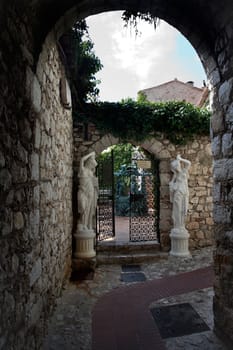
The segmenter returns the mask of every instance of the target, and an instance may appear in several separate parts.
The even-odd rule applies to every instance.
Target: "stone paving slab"
[[[109,344],[115,344],[117,350],[129,349],[140,350],[144,348],[140,347],[146,342],[156,345],[156,350],[161,350],[166,349],[165,343],[161,338],[155,323],[149,309],[149,305],[155,300],[159,300],[163,296],[167,297],[180,294],[183,292],[187,292],[211,286],[213,282],[213,271],[211,267],[208,267],[172,276],[166,277],[159,279],[155,279],[138,284],[130,285],[129,287],[119,288],[108,293],[100,298],[94,308],[92,322],[93,320],[93,350],[108,349]],[[105,322],[101,322],[104,318]],[[151,345],[151,350],[154,348]]]
[[[189,302],[198,313],[205,322],[209,326],[210,330],[208,331],[175,338],[169,338],[165,340],[166,348],[170,350],[182,349],[183,350],[193,350],[197,349],[202,350],[222,350],[227,348],[217,337],[213,331],[214,323],[213,319],[212,306],[213,297],[214,293],[212,287],[195,291],[188,293],[161,299],[158,301],[151,304],[150,308],[161,305],[162,306],[171,304],[171,305],[185,302]]]
[[[111,298],[107,297],[112,292],[120,294],[123,288],[126,292],[135,286],[143,289],[143,285],[158,279],[170,276],[175,276],[180,273],[202,268],[212,265],[212,248],[204,248],[192,253],[192,258],[177,258],[169,256],[167,260],[162,260],[151,263],[141,264],[141,269],[146,275],[147,281],[139,284],[131,283],[125,283],[119,280],[122,270],[120,265],[107,265],[99,266],[96,270],[93,280],[79,281],[73,283],[67,282],[61,296],[57,302],[57,306],[49,322],[49,327],[48,334],[44,342],[43,350],[92,350],[92,315],[93,309],[97,310],[104,306],[98,302],[103,295],[108,299],[111,306]],[[199,347],[200,350],[207,349],[225,349],[224,345],[216,338],[212,330],[213,326],[212,324],[210,334],[203,335],[206,343],[201,347],[195,345],[200,343],[192,337],[188,339],[184,337],[177,338],[173,338],[171,342],[167,338],[166,345],[159,335],[153,322],[148,321],[149,309],[153,303],[163,304],[180,302],[180,297],[183,301],[194,302],[194,306],[198,305],[203,314],[213,319],[212,308],[212,297],[213,293],[212,288],[209,288],[176,296],[168,294],[169,287],[167,293],[153,299],[147,306],[147,311],[141,315],[140,322],[145,324],[144,330],[139,330],[135,339],[137,346],[143,350],[149,350],[158,349],[158,341],[169,349],[195,349]],[[128,316],[124,314],[124,305],[127,306],[127,300],[120,300],[123,306],[121,313],[117,316],[121,330],[125,331],[121,339],[129,340],[130,327],[122,322]],[[111,343],[107,342],[108,346],[108,350],[117,350],[123,344],[118,342]],[[136,304],[142,301],[142,297],[136,293],[132,297]],[[100,328],[104,326],[108,320],[107,316],[102,314],[104,317],[100,319]],[[104,339],[110,341],[111,337],[109,333],[105,332]],[[149,336],[145,337],[145,328],[148,335]],[[152,340],[151,334],[152,332],[155,336]],[[144,294],[148,293],[144,288]],[[144,340],[142,344],[142,332]],[[137,350],[132,343],[133,349]],[[99,349],[104,350],[104,346]]]

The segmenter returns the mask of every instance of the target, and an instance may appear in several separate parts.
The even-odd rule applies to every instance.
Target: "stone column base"
[[[171,231],[170,237],[171,239],[171,248],[170,255],[171,255],[179,257],[189,257],[190,255],[189,248],[189,243],[188,241],[190,236],[188,232],[185,228],[173,228]]]
[[[96,256],[96,253],[94,249],[95,233],[93,230],[80,230],[74,235],[76,244],[74,255],[75,258],[92,258]]]

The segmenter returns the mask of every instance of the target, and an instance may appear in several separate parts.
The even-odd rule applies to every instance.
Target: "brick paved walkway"
[[[149,305],[159,299],[210,287],[213,285],[213,271],[211,267],[208,267],[177,275],[154,280],[115,289],[101,297],[98,301],[93,310],[92,327],[93,341],[93,350],[162,350],[166,349],[165,343],[161,337],[150,312]]]

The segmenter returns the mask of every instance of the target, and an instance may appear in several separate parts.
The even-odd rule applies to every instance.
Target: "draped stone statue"
[[[97,164],[95,157],[95,152],[92,152],[87,155],[83,156],[80,161],[80,166],[78,176],[79,184],[77,196],[78,208],[78,213],[79,215],[77,229],[74,235],[76,241],[76,245],[74,255],[75,258],[84,259],[91,259],[96,256],[95,247],[94,249],[96,236],[94,230],[94,225],[93,224],[96,212],[97,203],[98,195],[98,180],[95,175],[95,171]]]
[[[189,201],[188,177],[188,173],[191,163],[189,160],[184,159],[179,155],[177,155],[176,159],[171,162],[171,170],[173,173],[172,179],[169,184],[170,194],[170,200],[172,204],[172,212],[173,228],[170,235],[171,239],[171,254],[178,256],[186,256],[190,255],[188,248],[188,241],[189,235],[185,227],[185,218],[187,214]]]
[[[78,229],[83,231],[88,230],[93,230],[93,223],[96,211],[97,202],[98,194],[98,180],[95,175],[95,171],[97,164],[95,157],[95,152],[91,152],[91,153],[82,157],[80,161],[80,166],[78,176],[79,183],[79,187],[77,196],[78,202],[78,210],[79,216],[78,225]]]
[[[187,213],[189,201],[188,176],[188,171],[191,165],[191,161],[181,158],[181,155],[177,155],[176,160],[171,161],[171,171],[173,172],[173,176],[171,182],[169,183],[170,195],[170,200],[173,205],[172,212],[172,216],[174,228],[181,228],[185,226],[185,217]]]

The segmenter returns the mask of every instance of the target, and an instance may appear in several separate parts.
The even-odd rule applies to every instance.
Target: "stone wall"
[[[72,128],[71,111],[63,108],[60,101],[59,85],[61,74],[61,67],[54,39],[51,34],[44,46],[38,65],[37,74],[34,74],[29,63],[31,58],[30,53],[22,46],[23,58],[17,50],[14,57],[16,61],[15,65],[9,52],[9,59],[6,50],[1,58],[0,107],[1,116],[0,127],[0,287],[0,348],[16,350],[39,349],[41,344],[46,327],[46,321],[57,297],[60,293],[64,279],[70,271],[71,257],[72,204]],[[16,27],[16,23],[9,20],[10,26],[8,39],[17,37]],[[28,30],[22,31],[25,35],[24,44],[27,44],[29,25]],[[10,52],[13,46],[17,47],[17,42],[7,45]],[[7,37],[6,31],[2,33]],[[8,63],[11,67],[8,71]]]
[[[5,25],[0,32],[1,51],[0,66],[0,349],[33,349],[34,345],[34,340],[29,331],[33,313],[30,294],[31,286],[35,281],[36,275],[40,270],[39,263],[33,268],[34,264],[33,260],[34,254],[38,257],[40,250],[39,240],[34,235],[34,223],[31,219],[31,214],[39,211],[38,181],[32,179],[32,161],[37,152],[34,146],[35,138],[34,130],[35,126],[34,117],[36,113],[30,106],[30,100],[26,93],[26,66],[31,64],[30,45],[30,28],[28,19],[25,14],[24,22],[13,5],[4,15],[0,23]],[[23,49],[28,45],[27,50]]]
[[[219,67],[221,71],[221,78],[216,79],[214,86],[212,100],[213,117],[211,121],[212,141],[212,149],[214,157],[214,189],[213,194],[216,250],[214,254],[215,276],[214,316],[215,322],[215,331],[225,340],[230,342],[229,349],[232,349],[233,339],[233,236],[233,135],[233,69],[233,30],[232,23],[229,22],[223,30],[218,33],[215,46]]]
[[[192,164],[189,174],[189,182],[190,198],[189,209],[186,222],[186,227],[190,234],[190,248],[193,249],[206,246],[213,244],[213,226],[212,187],[213,183],[212,172],[212,156],[211,152],[210,141],[208,137],[200,137],[184,146],[179,146],[175,145],[161,135],[157,138],[140,144],[143,148],[160,160],[159,166],[160,180],[160,237],[162,249],[168,250],[170,246],[170,241],[169,234],[172,227],[171,213],[172,207],[170,202],[169,185],[172,175],[170,168],[170,161],[176,158],[178,152],[185,158],[190,160]],[[85,154],[93,150],[98,154],[111,145],[118,144],[119,140],[110,135],[102,135],[97,131],[93,125],[89,125],[87,130],[80,124],[74,128],[74,166],[75,174],[77,174],[80,157]],[[84,133],[88,140],[84,142]]]
[[[38,81],[41,88],[41,110],[37,119],[35,132],[36,136],[36,145],[39,151],[40,167],[40,239],[42,243],[42,248],[40,252],[41,268],[41,281],[37,281],[42,285],[42,298],[41,300],[43,307],[47,306],[46,318],[53,307],[55,298],[60,294],[62,285],[70,273],[71,265],[73,216],[72,209],[73,156],[73,149],[72,120],[71,109],[65,109],[61,102],[61,79],[65,79],[63,66],[60,61],[55,39],[52,32],[48,37],[44,45],[37,68]]]
[[[34,170],[38,173],[39,179],[38,194],[40,198],[39,210],[33,218],[35,228],[39,221],[39,229],[36,233],[36,236],[39,232],[40,246],[37,257],[34,253],[33,260],[33,271],[36,293],[30,295],[33,311],[40,315],[41,310],[46,320],[53,307],[55,299],[60,294],[62,285],[65,279],[70,274],[72,250],[71,250],[73,217],[72,210],[72,185],[73,177],[72,164],[73,160],[72,123],[71,110],[63,107],[61,101],[60,87],[61,79],[64,79],[64,73],[63,69],[53,35],[51,33],[44,44],[37,68],[37,77],[33,77],[36,91],[34,103],[37,104],[41,103],[41,109],[36,119],[35,132],[35,146],[39,152],[35,159],[39,166],[35,165]],[[37,88],[40,88],[42,100],[38,101],[39,92]]]
[[[180,154],[186,159],[190,160],[192,164],[189,173],[189,208],[186,223],[186,227],[190,235],[189,243],[190,249],[198,248],[211,245],[213,244],[213,215],[212,192],[213,181],[212,172],[212,157],[210,147],[210,142],[208,137],[198,137],[195,141],[191,142],[184,146],[178,146],[172,145],[169,141],[164,139],[160,140],[155,140],[150,144],[143,145],[147,150],[152,152],[157,149],[156,153],[160,161],[160,224],[161,244],[166,247],[170,245],[168,234],[172,226],[171,215],[171,204],[169,198],[169,189],[168,185],[172,175],[170,168],[170,161],[176,158],[176,154]]]

